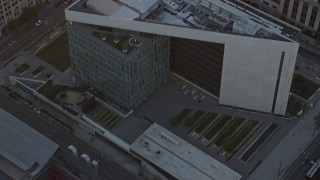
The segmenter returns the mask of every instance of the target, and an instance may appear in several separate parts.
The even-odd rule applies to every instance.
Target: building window
[[[308,3],[305,2],[304,1],[302,10],[300,20],[301,23],[305,23],[306,16],[308,8]]]
[[[283,14],[287,15],[288,11],[289,4],[290,0],[285,0],[283,11]]]
[[[309,23],[309,27],[313,28],[314,26],[315,21],[318,11],[318,7],[313,6],[310,19]]]
[[[274,2],[278,4],[280,4],[280,0],[271,0]]]
[[[296,19],[297,12],[299,4],[299,0],[295,0],[293,5],[291,17],[292,19]]]

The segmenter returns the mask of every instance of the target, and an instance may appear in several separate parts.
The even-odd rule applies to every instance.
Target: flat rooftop
[[[74,11],[92,14],[102,14],[111,17],[125,18],[136,21],[185,27],[223,33],[257,37],[282,41],[292,41],[299,35],[301,30],[282,21],[272,17],[239,1],[231,0],[204,0],[200,1],[192,0],[121,0],[117,1],[111,0],[89,0],[88,2],[84,0],[79,0],[69,7],[67,11]],[[90,1],[90,6],[86,4]],[[103,1],[106,3],[98,3]],[[105,12],[109,10],[111,12]]]
[[[73,23],[73,27],[77,27],[77,31],[79,31],[82,33],[87,35],[87,37],[110,48],[114,48],[118,50],[113,52],[119,56],[125,57],[124,59],[128,61],[130,61],[132,56],[133,56],[140,51],[139,50],[145,46],[145,44],[153,38],[149,38],[140,36],[135,36],[131,34],[130,35],[126,34],[123,34],[119,33],[115,36],[113,32],[105,32],[102,30],[97,29],[89,25],[85,24],[77,23]],[[119,42],[115,43],[115,39],[119,40],[117,41]]]
[[[143,157],[155,165],[159,167],[175,177],[179,179],[199,179],[203,180],[207,179],[214,180],[237,180],[241,178],[241,175],[208,155],[192,145],[175,135],[166,129],[155,123],[154,123],[135,141],[131,145],[131,150]]]
[[[43,167],[53,155],[55,153],[59,146],[55,143],[29,126],[24,123],[11,114],[0,108],[0,155],[9,161],[17,167],[24,171],[28,171],[33,176],[40,172]]]

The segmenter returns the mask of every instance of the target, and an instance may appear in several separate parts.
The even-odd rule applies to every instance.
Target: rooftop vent
[[[160,132],[161,138],[165,139],[175,144],[175,145],[179,145],[180,143],[176,140],[163,132]]]
[[[106,36],[105,35],[100,38],[100,39],[104,41],[106,40]]]
[[[138,47],[142,45],[142,41],[141,43],[136,37],[131,37],[128,42],[129,42],[130,47],[131,46]]]

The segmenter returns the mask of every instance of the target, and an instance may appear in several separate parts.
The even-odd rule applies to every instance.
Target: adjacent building
[[[110,0],[78,0],[65,11],[66,19],[70,22],[68,28],[72,69],[76,77],[96,88],[125,108],[133,108],[166,80],[169,72],[173,72],[203,89],[218,99],[221,105],[274,114],[285,115],[295,62],[299,45],[294,39],[299,35],[300,30],[289,24],[283,22],[258,10],[249,11],[243,3],[220,0],[123,0],[116,1]]]
[[[0,30],[1,30],[6,27],[7,23],[8,23],[12,20],[18,18],[22,13],[24,8],[29,7],[35,6],[36,2],[35,0],[0,0]],[[1,37],[1,33],[0,31],[0,35]]]
[[[168,179],[187,179],[210,180],[237,180],[241,179],[241,175],[212,157],[190,144],[156,123],[154,123],[140,136],[130,145],[130,152],[141,159],[144,166],[150,166],[155,169],[159,170],[159,168],[163,170],[162,173]],[[164,171],[168,173],[163,173]]]
[[[28,179],[32,179],[51,161],[53,156],[59,147],[58,145],[43,135],[33,129],[29,126],[25,124],[15,117],[4,110],[0,108],[0,152],[0,179],[21,179],[25,180]]]
[[[256,8],[260,9],[265,12],[274,16],[282,19],[300,28],[305,32],[310,35],[320,38],[320,0],[241,0],[251,5]]]

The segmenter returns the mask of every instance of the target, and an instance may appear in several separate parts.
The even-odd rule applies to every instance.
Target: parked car
[[[44,22],[42,21],[44,20],[40,19],[36,21],[38,22],[35,23],[35,26],[39,26]]]
[[[8,42],[8,46],[10,47],[13,46],[16,42],[16,40],[12,40]]]
[[[313,158],[310,162],[312,163],[310,164],[315,164],[315,162],[319,159],[316,158],[314,160]]]
[[[309,158],[308,156],[305,156],[301,162],[301,165],[304,165],[308,162]]]

